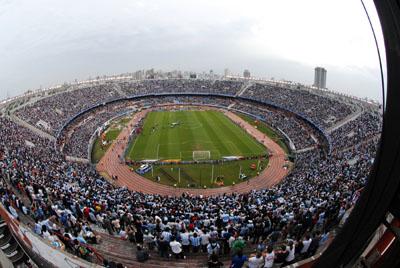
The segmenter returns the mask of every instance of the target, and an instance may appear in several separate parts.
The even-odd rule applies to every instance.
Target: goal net
[[[202,160],[206,160],[210,159],[210,151],[193,151],[193,160],[196,161]]]

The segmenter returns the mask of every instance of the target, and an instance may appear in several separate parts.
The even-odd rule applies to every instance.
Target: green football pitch
[[[241,156],[246,157],[263,155],[267,153],[266,148],[249,135],[240,127],[234,123],[221,112],[213,110],[201,111],[203,110],[182,110],[178,111],[155,111],[149,112],[144,120],[142,131],[136,138],[132,140],[127,151],[126,158],[135,161],[155,159],[160,160],[176,160],[187,161],[193,160],[193,152],[195,152],[195,157],[199,155],[211,159],[220,159],[225,156]]]

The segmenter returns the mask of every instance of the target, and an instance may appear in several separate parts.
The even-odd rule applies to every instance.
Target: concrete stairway
[[[22,264],[27,261],[29,260],[29,258],[22,249],[12,235],[6,223],[2,220],[0,220],[0,249],[13,265],[15,267]]]
[[[164,267],[182,267],[180,268],[189,267],[193,268],[202,267],[207,267],[207,254],[203,253],[189,253],[186,259],[180,260],[173,258],[161,258],[156,251],[149,251],[150,255],[149,260],[144,263],[136,262],[136,246],[130,242],[108,234],[98,233],[102,239],[101,244],[93,245],[99,254],[100,254],[105,258],[110,261],[120,262],[128,267],[149,267],[153,268]],[[230,262],[230,256],[224,256],[219,259],[228,266]]]

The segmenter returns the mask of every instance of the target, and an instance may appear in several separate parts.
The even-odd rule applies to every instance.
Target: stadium
[[[226,68],[223,76],[212,72],[139,70],[133,73],[97,77],[24,92],[0,101],[0,267],[104,267],[108,268],[121,267],[228,267],[232,268],[323,267],[399,267],[400,242],[400,138],[399,116],[400,82],[398,75],[400,68],[400,6],[397,0],[373,1],[381,24],[386,57],[382,60],[376,34],[365,4],[361,1],[371,27],[379,59],[382,87],[382,103],[326,89],[326,69],[315,67],[315,85],[280,79],[256,78],[246,68],[242,75],[231,75]],[[174,37],[185,44],[185,35],[180,36],[178,26],[173,24]],[[0,47],[11,50],[4,60],[14,59],[13,48],[9,43]],[[201,35],[194,35],[189,23],[183,31],[190,32],[190,43]],[[131,46],[126,36],[112,28],[113,33]],[[29,58],[29,50],[21,40],[22,56]],[[224,45],[229,36],[222,34],[221,28],[212,38],[224,35]],[[91,37],[79,39],[80,50]],[[251,31],[264,34],[262,27],[253,27]],[[75,2],[73,13],[83,12]],[[152,41],[161,40],[154,33],[149,35]],[[97,54],[82,50],[91,57],[108,54]],[[172,55],[176,43],[167,45]],[[141,2],[134,8],[141,11],[145,5]],[[104,31],[98,17],[95,26]],[[32,47],[42,43],[39,35]],[[278,32],[271,32],[271,36],[278,40]],[[4,12],[0,12],[0,21],[4,21]],[[24,35],[15,30],[16,36]]]
[[[77,254],[80,258],[74,260],[84,267],[105,262],[113,262],[134,267],[161,267],[165,265],[202,267],[206,264],[209,246],[217,242],[221,261],[229,264],[229,254],[234,247],[246,243],[244,253],[249,254],[263,241],[272,241],[276,247],[286,246],[289,237],[298,245],[303,244],[303,250],[296,254],[296,262],[307,263],[313,255],[320,253],[334,237],[337,229],[344,222],[365,185],[367,176],[373,162],[380,135],[382,117],[377,104],[325,90],[275,81],[250,80],[242,78],[226,78],[222,80],[158,78],[139,80],[127,75],[66,85],[21,96],[3,105],[3,115],[1,119],[3,188],[8,190],[2,193],[4,208],[27,229],[32,226],[32,233],[24,234],[30,238],[50,232],[51,246],[65,254]],[[197,250],[194,237],[185,249],[185,259],[168,260],[155,247],[174,236],[195,234],[203,238]],[[150,252],[151,258],[143,265],[133,257],[137,243]],[[40,262],[48,262],[57,258],[41,258]]]

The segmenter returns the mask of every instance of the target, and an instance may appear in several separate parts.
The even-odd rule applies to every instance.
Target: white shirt
[[[181,244],[180,243],[176,241],[172,241],[171,243],[170,241],[170,246],[173,253],[178,254],[182,252]]]
[[[289,246],[288,246],[285,248],[289,251],[289,255],[286,258],[285,260],[288,262],[290,262],[294,260],[295,258],[295,246],[294,244],[292,248],[291,251]]]
[[[235,237],[233,236],[231,236],[228,241],[229,245],[229,248],[232,248],[232,245],[235,240]]]
[[[210,236],[208,233],[204,233],[200,235],[201,240],[201,244],[203,245],[207,245],[209,244],[209,240]]]
[[[44,231],[46,232],[43,232],[42,236],[43,234],[43,238],[48,239],[50,237],[50,233],[48,231]]]
[[[275,256],[274,252],[270,252],[272,253],[267,253],[265,257],[265,262],[264,266],[265,268],[269,268],[273,267],[273,263],[274,263]]]
[[[208,244],[207,249],[209,255],[216,254],[218,254],[220,247],[218,243],[213,244],[209,243],[211,244]]]
[[[257,256],[252,256],[254,257],[249,258],[248,263],[248,267],[251,268],[258,268],[262,267],[262,265],[264,261],[263,262],[263,257],[257,258]]]
[[[303,248],[301,249],[301,253],[306,253],[308,250],[312,241],[311,237],[309,240],[305,240],[301,242],[303,243]]]

